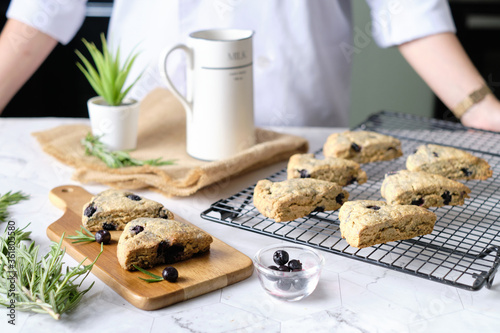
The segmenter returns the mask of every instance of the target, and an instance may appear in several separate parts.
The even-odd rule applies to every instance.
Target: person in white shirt
[[[350,80],[351,58],[358,51],[353,43],[351,3],[346,0],[329,1],[321,0],[214,0],[171,1],[159,0],[115,0],[108,35],[113,45],[119,45],[124,54],[138,45],[141,53],[132,73],[132,78],[144,69],[144,74],[131,93],[131,97],[142,99],[151,89],[162,85],[157,67],[160,51],[185,40],[189,33],[202,29],[227,27],[251,29],[255,31],[254,44],[255,117],[257,126],[347,126],[350,95]],[[447,107],[453,109],[473,92],[486,84],[471,62],[454,33],[455,29],[447,1],[443,0],[366,0],[371,9],[372,24],[369,36],[381,47],[397,46],[403,55]],[[69,43],[85,19],[85,0],[12,0],[7,14],[8,20],[0,36],[0,111],[4,107],[50,53],[57,43]],[[500,102],[490,93],[485,98],[469,107],[460,119],[464,125],[500,132]],[[182,86],[184,68],[180,57],[169,62],[169,70],[178,86]]]

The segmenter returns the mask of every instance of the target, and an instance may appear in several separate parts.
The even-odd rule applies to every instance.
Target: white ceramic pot
[[[98,96],[88,100],[88,108],[92,131],[93,136],[100,136],[100,141],[104,143],[110,150],[130,150],[136,148],[138,132],[139,102],[132,99],[125,99],[122,105],[116,106],[109,106],[102,97]]]

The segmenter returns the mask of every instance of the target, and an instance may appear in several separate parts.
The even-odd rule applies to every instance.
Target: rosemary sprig
[[[164,280],[163,277],[156,275],[148,271],[143,269],[136,265],[133,265],[136,269],[154,278],[152,279],[146,279],[139,277],[138,278],[147,282],[150,283],[163,281]]]
[[[67,236],[66,238],[75,240],[71,243],[91,242],[93,242],[95,241],[95,237],[89,230],[82,226],[81,225],[81,230],[77,231],[76,230],[77,236]]]
[[[89,132],[84,139],[80,140],[85,149],[85,153],[99,158],[110,168],[117,168],[131,166],[138,166],[149,165],[154,166],[171,165],[175,163],[174,160],[162,160],[162,158],[143,160],[132,158],[128,151],[110,151],[99,139],[99,137],[94,136]]]
[[[65,251],[62,247],[63,235],[58,243],[52,241],[50,251],[42,258],[38,259],[39,248],[33,241],[27,246],[21,242],[29,238],[29,233],[23,229],[17,229],[13,232],[6,230],[0,238],[0,247],[2,251],[0,255],[0,293],[7,295],[8,299],[0,298],[0,305],[9,306],[14,299],[16,310],[50,314],[57,321],[62,314],[75,308],[83,297],[92,287],[94,282],[86,289],[82,291],[78,290],[103,251],[103,247],[101,244],[101,251],[92,263],[88,265],[83,265],[86,258],[75,267],[69,267],[63,272],[63,259]],[[83,277],[80,283],[76,283],[76,279]]]
[[[13,193],[10,191],[0,197],[0,222],[3,222],[7,220],[8,216],[7,207],[16,204],[22,200],[26,200],[29,196],[24,194],[20,191]]]

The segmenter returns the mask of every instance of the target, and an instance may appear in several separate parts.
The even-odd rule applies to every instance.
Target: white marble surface
[[[260,287],[256,274],[241,282],[172,306],[154,311],[145,311],[137,309],[91,274],[85,282],[85,287],[95,280],[94,286],[76,310],[55,321],[48,315],[16,312],[16,326],[8,324],[5,308],[0,310],[0,332],[138,332],[498,332],[500,328],[500,284],[497,280],[491,289],[484,288],[475,292],[459,289],[333,254],[324,252],[326,264],[317,289],[311,296],[299,302],[287,303],[270,298]],[[30,133],[63,124],[88,121],[81,119],[16,119],[0,118],[0,193],[20,190],[31,195],[30,199],[10,208],[11,218],[20,227],[30,223],[33,239],[46,251],[50,242],[45,233],[47,226],[61,216],[62,212],[48,201],[48,191],[54,187],[67,184],[82,185],[71,180],[72,168],[65,166],[43,152]],[[260,247],[281,241],[269,237],[215,223],[202,219],[199,214],[217,200],[228,196],[283,168],[286,164],[280,163],[233,179],[223,184],[207,188],[188,198],[168,198],[151,191],[137,191],[164,204],[178,214],[240,251],[251,257]],[[280,130],[304,136],[309,140],[311,151],[315,151],[335,129],[321,128],[307,129],[289,128]],[[83,184],[90,193],[97,193],[107,187],[97,184]],[[64,262],[72,266],[77,262],[67,255]]]

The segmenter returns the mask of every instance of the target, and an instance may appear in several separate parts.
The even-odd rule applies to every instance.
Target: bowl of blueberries
[[[324,258],[319,252],[309,247],[297,244],[280,244],[265,247],[259,250],[254,257],[254,265],[261,284],[265,291],[270,295],[278,299],[286,301],[298,301],[310,295],[316,289],[324,263]]]

